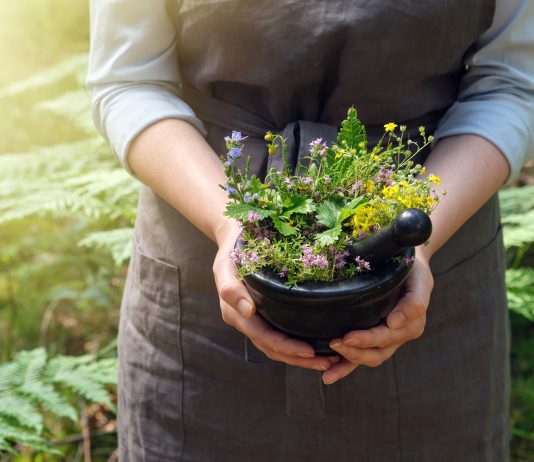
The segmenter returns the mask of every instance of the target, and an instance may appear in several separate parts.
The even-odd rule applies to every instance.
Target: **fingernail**
[[[315,355],[311,353],[301,352],[300,352],[296,355],[302,358],[311,358],[315,357]]]
[[[390,322],[390,327],[394,329],[398,329],[398,328],[402,327],[405,321],[405,315],[401,312],[396,312],[391,315]]]
[[[334,348],[334,349],[339,347],[343,345],[343,342],[341,341],[337,341],[333,342],[329,344],[330,348]]]
[[[329,385],[335,382],[336,380],[335,376],[333,375],[323,374],[323,382],[324,384]]]
[[[241,315],[247,317],[249,316],[251,312],[253,307],[251,303],[247,300],[243,298],[239,300],[237,304],[237,308]]]
[[[323,372],[327,371],[329,369],[326,366],[322,365],[316,365],[318,366],[313,366],[314,369],[318,371]]]

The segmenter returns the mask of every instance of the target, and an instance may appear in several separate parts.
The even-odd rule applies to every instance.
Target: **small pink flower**
[[[259,213],[251,210],[251,211],[248,212],[248,221],[251,222],[255,222],[259,221],[260,217]]]
[[[370,263],[359,256],[356,256],[354,260],[357,266],[356,269],[356,271],[360,272],[371,269],[370,264]]]

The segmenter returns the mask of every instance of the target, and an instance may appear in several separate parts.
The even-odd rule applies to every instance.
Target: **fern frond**
[[[4,87],[0,89],[0,97],[13,96],[32,90],[43,87],[52,85],[60,81],[69,76],[75,76],[78,81],[82,71],[85,74],[87,67],[88,53],[82,53],[73,56],[48,69],[33,75],[29,78]]]
[[[88,234],[77,244],[81,246],[106,249],[111,254],[114,261],[117,266],[120,266],[130,258],[131,250],[131,241],[133,233],[133,228],[120,228],[115,230],[94,232]]]
[[[15,419],[21,426],[34,430],[39,433],[43,430],[43,419],[41,414],[37,412],[30,399],[26,397],[7,392],[4,392],[0,397],[0,417]]]
[[[107,405],[110,409],[115,410],[115,406],[110,400],[106,385],[115,385],[117,382],[117,367],[116,358],[102,359],[98,361],[94,361],[94,356],[90,355],[86,355],[78,358],[64,357],[58,357],[51,361],[49,371],[49,379],[56,384],[61,384],[75,391],[76,393],[90,401],[103,403]]]
[[[518,268],[516,269],[507,269],[506,274],[506,278],[507,292],[509,308],[513,311],[525,317],[531,321],[534,321],[534,268]]]
[[[91,94],[86,90],[78,90],[66,93],[54,99],[42,102],[37,105],[37,109],[49,111],[70,121],[86,134],[95,134],[96,130],[91,115],[91,111],[89,110],[91,103]]]
[[[506,217],[512,214],[522,213],[523,212],[534,209],[534,185],[530,186],[526,186],[514,188],[504,189],[499,192],[499,197],[502,217]]]

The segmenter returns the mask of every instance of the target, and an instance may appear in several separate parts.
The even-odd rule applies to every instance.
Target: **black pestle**
[[[372,268],[380,265],[392,257],[399,255],[401,251],[408,247],[412,247],[422,244],[427,241],[431,234],[432,230],[432,224],[428,215],[419,209],[411,208],[400,213],[392,223],[370,236],[354,243],[349,245],[348,249],[353,257],[358,256],[369,262]]]

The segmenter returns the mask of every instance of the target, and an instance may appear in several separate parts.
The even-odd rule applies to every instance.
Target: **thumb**
[[[222,255],[217,258],[213,268],[216,283],[220,298],[230,306],[235,309],[245,318],[249,318],[255,313],[255,305],[248,291],[243,283],[238,280],[234,263],[230,261],[229,256],[225,257]]]

